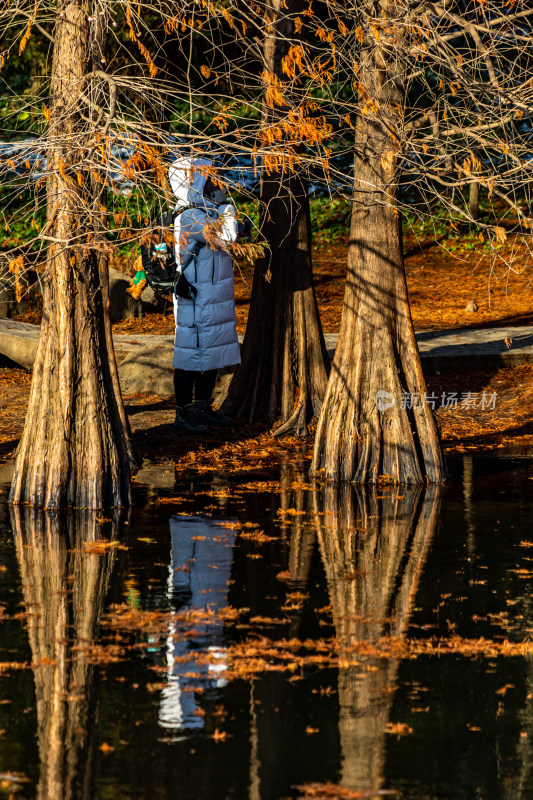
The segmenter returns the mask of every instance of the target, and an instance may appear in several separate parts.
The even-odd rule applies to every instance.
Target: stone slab
[[[23,323],[13,321],[9,319],[0,319],[0,353],[11,361],[29,370],[32,369],[37,349],[37,344],[39,332],[39,326]]]
[[[533,326],[528,326],[417,332],[416,336],[425,371],[463,369],[467,367],[475,368],[490,365],[515,365],[533,362]],[[173,392],[172,350],[173,335],[141,334],[115,334],[114,341],[121,385],[124,394],[147,393],[169,397]],[[39,326],[0,318],[0,355],[27,369],[31,369],[36,355]],[[325,338],[329,356],[333,358],[338,334],[326,334]]]
[[[443,331],[420,331],[415,334],[424,368],[431,370],[437,368],[450,370],[491,364],[511,366],[527,363],[533,363],[533,326],[519,326],[515,327],[484,328],[480,329],[454,329]],[[334,334],[326,334],[325,338],[328,354],[333,358],[338,336]]]
[[[153,394],[163,396],[171,396],[174,392],[172,360],[173,356],[173,337],[153,336],[152,339],[160,340],[137,347],[119,362],[118,370],[121,388],[124,395],[143,393]]]
[[[14,472],[15,459],[11,459],[0,465],[0,487],[7,487],[11,484]],[[6,492],[8,489],[4,488],[2,492]]]

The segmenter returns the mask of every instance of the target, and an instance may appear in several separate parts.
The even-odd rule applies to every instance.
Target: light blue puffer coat
[[[240,364],[240,351],[236,329],[233,270],[230,254],[221,249],[214,249],[205,241],[204,230],[209,220],[221,219],[222,226],[219,238],[224,243],[236,242],[237,238],[237,226],[236,211],[233,205],[227,204],[217,206],[202,195],[208,175],[200,173],[199,168],[211,166],[212,162],[206,159],[180,159],[174,161],[169,170],[169,177],[172,189],[177,199],[177,209],[186,208],[175,219],[176,262],[183,267],[200,242],[199,254],[185,268],[184,275],[198,290],[194,301],[174,296],[175,332],[173,366],[180,369],[201,372]]]

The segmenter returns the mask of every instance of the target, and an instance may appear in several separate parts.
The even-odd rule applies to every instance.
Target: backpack
[[[167,211],[152,223],[147,241],[141,244],[141,257],[143,270],[148,284],[156,293],[167,294],[173,293],[187,299],[194,299],[198,290],[186,279],[183,273],[190,263],[195,260],[202,246],[200,242],[196,243],[189,257],[180,271],[176,262],[173,241],[173,231],[175,218],[189,207],[187,206],[178,210],[174,209]]]

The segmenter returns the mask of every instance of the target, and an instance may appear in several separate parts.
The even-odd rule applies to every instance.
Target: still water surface
[[[189,800],[320,798],[392,795],[407,800],[519,800],[533,797],[533,466],[530,461],[465,459],[454,466],[452,479],[446,489],[367,491],[314,486],[289,464],[276,476],[247,478],[245,484],[207,478],[160,489],[140,484],[130,517],[46,515],[0,508],[0,795],[55,800],[94,798],[177,798]]]

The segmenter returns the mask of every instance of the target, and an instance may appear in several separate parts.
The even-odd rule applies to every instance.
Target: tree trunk
[[[382,476],[394,483],[440,482],[444,477],[443,458],[432,410],[424,400],[426,389],[412,323],[406,285],[398,204],[399,182],[398,161],[403,93],[400,77],[390,60],[394,42],[388,41],[388,51],[384,49],[385,33],[379,44],[369,33],[369,40],[361,47],[359,76],[361,100],[364,105],[357,124],[358,137],[354,167],[354,191],[345,296],[339,337],[331,374],[317,429],[312,470],[323,472],[327,479],[365,483],[377,481]],[[389,5],[375,13],[392,14],[395,10]],[[369,1],[367,8],[368,16],[375,10]]]
[[[469,184],[469,198],[468,207],[469,213],[473,220],[478,220],[480,216],[480,208],[479,204],[480,194],[480,184],[477,180]]]
[[[242,363],[231,382],[224,410],[252,420],[265,412],[270,424],[278,422],[274,435],[291,434],[304,435],[313,416],[318,415],[326,388],[329,362],[324,342],[312,280],[311,237],[308,189],[301,167],[296,166],[292,171],[284,165],[269,173],[263,164],[261,186],[261,210],[260,231],[271,247],[268,256],[257,263],[254,274],[251,302],[242,353]],[[267,71],[282,80],[282,59],[295,39],[294,18],[301,6],[301,0],[290,0],[282,5],[281,0],[270,0],[269,7],[272,21],[271,32],[264,42],[264,58]],[[279,122],[283,111],[279,108],[272,108],[263,102],[263,122],[265,126]],[[285,98],[291,102],[290,94]]]
[[[70,506],[90,508],[127,505],[130,501],[130,467],[136,462],[129,427],[121,397],[108,312],[108,287],[103,218],[104,177],[87,166],[97,151],[98,135],[94,124],[85,115],[86,105],[79,100],[83,92],[99,92],[96,75],[91,74],[93,45],[89,18],[93,9],[93,0],[62,0],[58,3],[51,82],[50,119],[47,160],[47,225],[42,234],[50,242],[43,296],[43,318],[26,421],[18,453],[10,501],[48,508]]]

